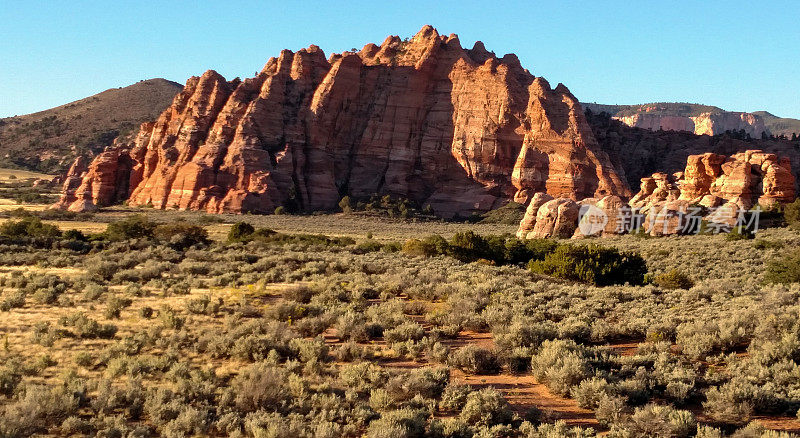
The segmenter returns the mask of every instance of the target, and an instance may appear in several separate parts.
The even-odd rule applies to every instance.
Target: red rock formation
[[[278,206],[310,211],[334,208],[341,196],[365,197],[375,193],[406,197],[431,206],[439,215],[448,216],[488,210],[514,197],[526,201],[529,193],[545,192],[574,199],[611,194],[631,195],[622,175],[598,146],[579,103],[563,85],[553,88],[542,78],[534,78],[512,54],[499,58],[478,43],[469,51],[462,48],[456,35],[442,36],[428,25],[408,41],[389,36],[379,47],[370,43],[357,53],[347,52],[326,58],[317,46],[272,58],[254,79],[227,81],[212,70],[191,80],[154,124],[143,127],[130,152],[106,152],[95,160],[70,208],[81,209],[103,206],[126,196],[132,205],[152,204],[156,208],[198,209],[213,212],[271,212]],[[108,189],[109,181],[128,180],[124,188]]]
[[[82,156],[78,156],[74,161],[63,177],[62,194],[59,201],[55,205],[54,207],[62,209],[68,209],[71,204],[77,200],[76,193],[77,189],[79,188],[88,169],[87,164],[87,160]]]
[[[728,232],[740,218],[740,213],[757,205],[767,207],[777,203],[786,203],[795,200],[795,179],[788,159],[757,150],[734,154],[730,157],[709,153],[688,157],[685,171],[672,174],[658,173],[641,180],[640,191],[625,204],[618,196],[607,196],[600,200],[590,198],[573,205],[560,198],[554,200],[540,193],[534,195],[517,232],[519,238],[536,238],[571,235],[576,237],[621,234],[636,226],[632,221],[627,225],[621,222],[635,214],[641,215],[641,225],[648,234],[657,236],[696,232],[701,220],[727,227]],[[582,224],[589,205],[593,208],[588,213],[606,217],[607,221],[601,229]],[[569,206],[569,216],[563,213]],[[573,209],[576,219],[572,220]]]
[[[687,131],[699,135],[707,135],[712,136],[724,133],[726,131],[736,131],[743,130],[753,138],[759,138],[763,132],[769,133],[762,118],[752,113],[728,112],[706,112],[696,116],[683,116],[660,114],[653,114],[645,112],[640,112],[632,115],[613,117],[628,126],[642,128],[654,131],[660,130]]]

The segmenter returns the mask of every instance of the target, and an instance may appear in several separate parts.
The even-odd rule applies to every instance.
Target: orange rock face
[[[255,78],[227,81],[212,70],[192,79],[154,124],[144,125],[131,149],[104,152],[93,162],[78,189],[59,203],[60,208],[87,209],[126,199],[133,205],[225,212],[271,212],[279,206],[305,211],[333,209],[344,194],[360,199],[377,193],[410,198],[446,217],[488,210],[514,198],[525,201],[536,191],[573,199],[608,195],[631,196],[623,174],[598,146],[578,101],[562,84],[554,88],[522,67],[514,54],[499,58],[478,43],[470,50],[462,48],[456,35],[441,36],[428,25],[408,41],[389,36],[380,46],[369,44],[357,53],[347,52],[326,58],[317,46],[272,58]]]
[[[701,220],[730,229],[740,218],[740,214],[756,205],[767,207],[777,203],[786,203],[795,200],[795,179],[788,159],[758,150],[752,150],[727,156],[710,153],[688,156],[685,171],[672,174],[658,173],[641,180],[640,191],[626,203],[618,196],[607,196],[600,200],[590,198],[569,205],[564,198],[553,199],[542,193],[534,194],[517,233],[518,238],[567,237],[579,237],[620,234],[638,227],[632,222],[634,214],[639,216],[639,225],[648,233],[655,236],[697,232]],[[604,217],[606,221],[596,226],[584,223],[584,217]]]

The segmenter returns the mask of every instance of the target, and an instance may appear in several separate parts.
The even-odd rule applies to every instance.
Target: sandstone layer
[[[684,171],[668,174],[660,172],[641,179],[640,191],[626,203],[617,196],[607,196],[601,199],[587,198],[577,203],[565,198],[554,198],[540,194],[534,195],[517,232],[519,238],[568,237],[620,234],[640,228],[652,235],[665,235],[698,232],[701,220],[728,230],[742,220],[744,212],[758,206],[765,208],[793,201],[796,197],[796,183],[789,159],[758,150],[751,150],[727,156],[710,153],[689,156]],[[584,221],[593,219],[593,215],[604,218],[605,222],[591,224]]]
[[[636,127],[656,131],[660,130],[669,131],[686,131],[699,135],[707,135],[712,136],[721,134],[727,131],[743,132],[753,138],[761,138],[762,133],[771,134],[761,116],[752,113],[723,111],[717,108],[711,111],[690,111],[688,107],[681,110],[671,109],[658,104],[644,105],[637,108],[629,108],[622,113],[613,115],[613,118],[631,127]]]
[[[428,204],[443,217],[486,211],[514,198],[525,202],[537,191],[572,199],[610,195],[631,196],[623,173],[599,146],[576,98],[561,84],[555,87],[522,67],[514,55],[496,56],[479,42],[470,50],[462,48],[456,35],[442,36],[428,25],[408,41],[389,36],[380,46],[368,44],[360,51],[325,56],[316,45],[295,53],[285,50],[252,79],[228,81],[212,70],[191,79],[155,123],[143,125],[132,147],[109,149],[94,160],[77,188],[67,190],[57,207],[83,211],[126,199],[131,205],[224,212],[270,213],[279,206],[300,211],[331,210],[343,196],[364,197],[377,193],[409,198],[422,205]]]

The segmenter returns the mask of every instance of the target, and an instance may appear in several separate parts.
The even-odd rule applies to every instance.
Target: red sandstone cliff
[[[376,193],[408,197],[446,216],[488,210],[510,199],[525,201],[537,191],[575,199],[612,194],[630,196],[624,175],[598,146],[577,99],[561,84],[554,88],[522,67],[514,54],[499,58],[478,43],[470,50],[463,49],[456,35],[441,36],[428,25],[408,41],[389,36],[381,45],[367,44],[361,51],[325,56],[316,45],[293,53],[285,49],[278,58],[272,58],[254,79],[228,81],[212,70],[192,79],[154,124],[144,124],[132,148],[107,150],[93,161],[78,187],[66,191],[57,207],[80,211],[127,199],[130,204],[221,212],[270,212],[282,205],[308,211],[334,208],[342,196],[364,197]]]

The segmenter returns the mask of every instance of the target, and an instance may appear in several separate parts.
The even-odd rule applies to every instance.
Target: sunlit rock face
[[[537,191],[574,200],[611,195],[630,197],[629,188],[593,135],[580,104],[564,85],[553,86],[522,67],[514,55],[496,56],[479,42],[471,49],[462,48],[457,35],[443,36],[427,25],[410,40],[389,37],[380,45],[368,44],[360,51],[325,56],[316,45],[293,53],[287,50],[269,61],[255,78],[228,81],[213,70],[191,80],[155,123],[143,125],[132,147],[106,151],[90,164],[79,185],[66,192],[57,207],[83,211],[123,200],[135,205],[220,212],[271,212],[279,205],[305,211],[333,209],[344,194],[358,198],[380,193],[409,198],[445,217],[487,211],[513,199],[525,202]]]

